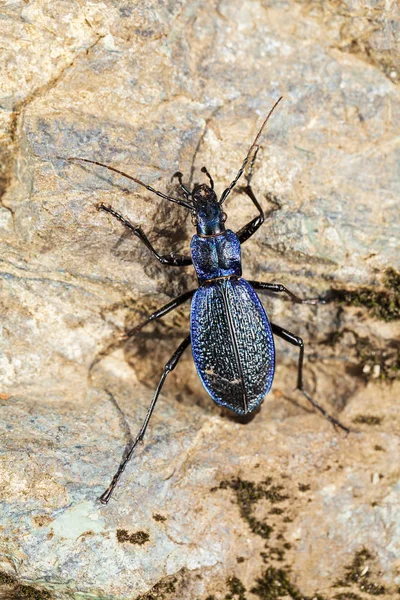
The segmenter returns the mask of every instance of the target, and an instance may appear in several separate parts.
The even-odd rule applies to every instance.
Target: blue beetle
[[[194,362],[203,385],[214,401],[240,415],[246,415],[256,410],[271,387],[275,368],[274,334],[299,348],[297,387],[314,407],[318,410],[333,424],[348,432],[350,431],[315,401],[303,387],[303,368],[304,346],[302,339],[269,321],[255,289],[287,293],[294,302],[316,304],[320,299],[302,300],[281,284],[247,281],[242,278],[241,245],[254,234],[264,221],[266,215],[254,194],[251,185],[254,164],[259,150],[258,140],[271,114],[281,99],[280,97],[266,117],[235,178],[218,199],[214,189],[214,182],[206,167],[201,168],[209,180],[209,184],[196,184],[191,192],[184,184],[182,172],[174,175],[178,180],[184,199],[169,196],[118,169],[93,160],[69,157],[68,161],[81,161],[101,166],[130,179],[157,195],[189,210],[197,230],[191,241],[191,257],[172,254],[159,255],[141,228],[135,226],[109,206],[101,204],[97,208],[112,215],[136,235],[162,264],[181,267],[192,264],[196,271],[199,287],[180,296],[153,313],[146,321],[125,334],[124,338],[128,339],[148,323],[161,317],[192,297],[190,333],[176,350],[166,365],[139,433],[126,450],[109,487],[99,498],[102,503],[108,502],[119,479],[139,442],[143,439],[155,405],[167,376],[176,366],[185,349],[191,344]],[[225,228],[226,215],[221,207],[245,170],[249,166],[244,191],[260,213],[237,233]]]

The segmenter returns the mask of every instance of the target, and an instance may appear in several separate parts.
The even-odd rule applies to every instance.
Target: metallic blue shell
[[[241,264],[241,251],[239,239],[232,230],[227,230],[217,236],[203,237],[194,235],[191,241],[191,251],[193,263],[200,283],[210,279],[232,276],[240,277],[242,273]]]
[[[191,338],[193,357],[199,375],[206,390],[217,404],[224,406],[239,414],[246,414],[255,410],[271,388],[274,374],[275,360],[274,342],[270,324],[260,300],[249,283],[243,279],[225,279],[205,284],[196,291],[191,304]]]

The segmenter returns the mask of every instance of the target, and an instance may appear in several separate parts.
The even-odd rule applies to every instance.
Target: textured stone
[[[8,1],[1,11],[0,125],[2,129],[0,196],[2,340],[0,358],[1,447],[0,584],[4,598],[248,600],[281,598],[396,598],[400,582],[399,381],[399,113],[399,8],[395,2],[282,1],[133,3],[16,2]],[[178,193],[170,177],[179,168],[190,183],[203,177],[198,168],[207,164],[220,193],[235,175],[264,116],[281,93],[285,97],[269,123],[253,178],[254,188],[265,209],[275,209],[257,234],[243,246],[244,275],[250,279],[282,282],[302,297],[340,290],[330,303],[316,307],[294,305],[283,299],[263,298],[271,318],[306,340],[306,384],[317,400],[355,430],[347,438],[315,414],[294,389],[297,351],[277,341],[278,369],[273,389],[254,418],[245,425],[219,410],[202,389],[188,351],[164,388],[145,442],[129,465],[110,505],[102,507],[96,499],[108,484],[131,432],[138,430],[166,360],[188,331],[188,307],[182,307],[123,346],[117,336],[173,297],[197,285],[192,269],[163,269],[121,225],[95,208],[99,202],[108,203],[143,228],[160,251],[187,251],[193,226],[186,212],[97,167],[67,163],[64,159],[75,155],[101,161],[137,176],[161,190]],[[245,196],[233,192],[226,205],[229,227],[237,229],[254,216],[254,208]]]

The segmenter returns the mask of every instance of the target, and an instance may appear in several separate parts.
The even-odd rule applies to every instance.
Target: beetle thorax
[[[225,231],[224,223],[226,219],[226,215],[222,210],[214,190],[206,184],[202,184],[195,187],[192,193],[192,196],[196,211],[196,220],[197,234],[201,236],[209,236],[221,234]]]

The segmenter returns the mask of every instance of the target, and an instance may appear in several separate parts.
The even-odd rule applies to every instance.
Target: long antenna
[[[83,158],[75,157],[70,157],[63,160],[71,162],[79,161],[94,164],[105,168],[131,180],[145,188],[160,197],[170,201],[186,208],[193,212],[194,207],[187,202],[168,196],[146,184],[137,178],[131,176],[120,170],[115,168],[96,161]]]
[[[269,112],[263,123],[252,144],[241,167],[238,172],[235,178],[222,194],[219,204],[222,205],[232,190],[243,173],[249,161],[251,154],[259,139],[262,133],[264,128],[272,113],[283,97],[282,95],[275,103]]]

